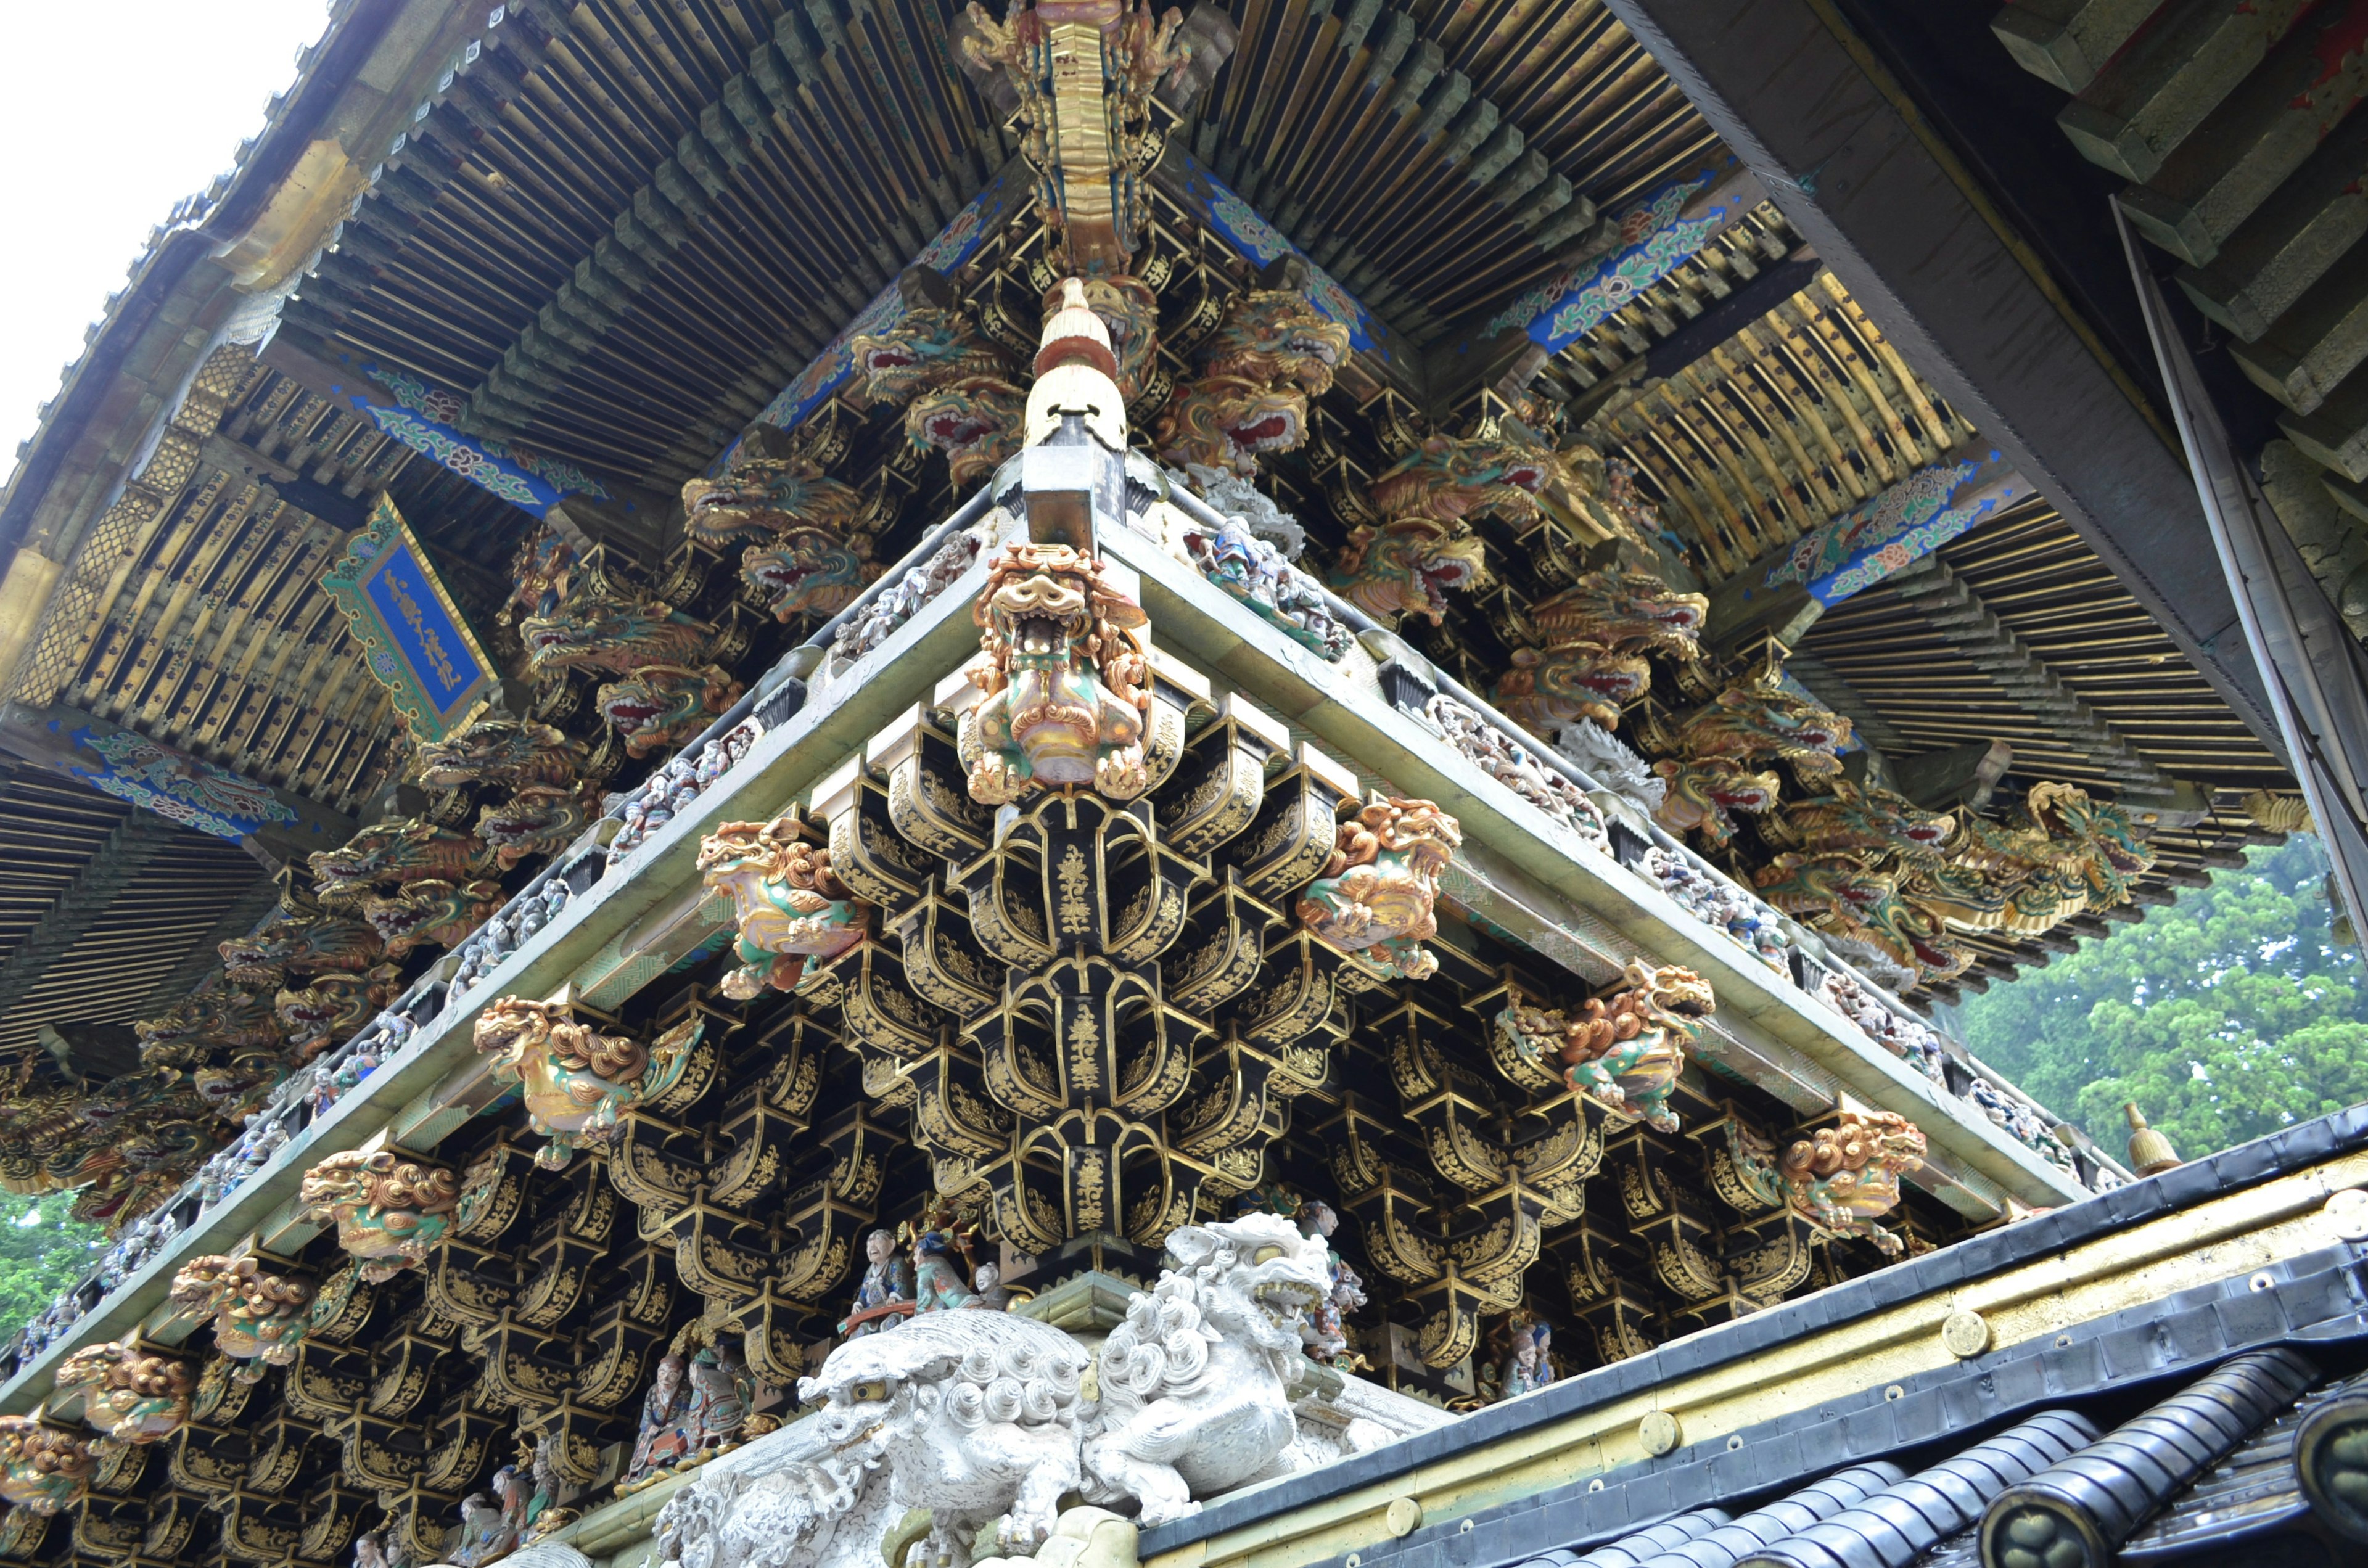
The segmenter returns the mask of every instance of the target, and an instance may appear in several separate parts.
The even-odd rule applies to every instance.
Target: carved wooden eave
[[[1864,1040],[1744,949],[1706,928],[1600,852],[1579,846],[1525,802],[1443,748],[1432,733],[1380,696],[1370,654],[1354,651],[1344,667],[1326,665],[1137,534],[1104,534],[1103,550],[1141,574],[1144,600],[1167,645],[1364,770],[1447,803],[1463,822],[1470,848],[1448,893],[1472,918],[1533,936],[1565,965],[1613,969],[1635,949],[1697,970],[1716,986],[1721,1008],[1701,1054],[1811,1115],[1839,1094],[1907,1111],[1931,1133],[1932,1156],[1918,1180],[1970,1219],[2059,1203],[2077,1191],[2065,1175],[1936,1090],[1930,1081]],[[976,641],[969,612],[985,571],[978,564],[787,723],[766,733],[741,765],[632,855],[629,873],[599,880],[457,1004],[427,1023],[396,1057],[313,1124],[300,1149],[239,1187],[154,1263],[0,1389],[0,1410],[26,1409],[46,1390],[48,1372],[75,1343],[152,1324],[175,1258],[228,1249],[237,1237],[286,1256],[322,1230],[297,1201],[297,1181],[308,1165],[381,1133],[404,1148],[427,1153],[498,1096],[470,1043],[476,1014],[497,994],[546,994],[572,980],[586,996],[612,1007],[663,972],[636,955],[687,952],[729,924],[729,908],[701,898],[691,851],[722,822],[768,817],[782,801],[803,798],[969,660]]]

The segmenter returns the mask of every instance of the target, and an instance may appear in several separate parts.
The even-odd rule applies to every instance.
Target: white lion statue
[[[800,1380],[801,1401],[826,1401],[817,1418],[822,1438],[836,1449],[878,1437],[893,1504],[933,1513],[926,1561],[965,1568],[978,1527],[996,1521],[997,1547],[1030,1551],[1051,1534],[1063,1495],[1078,1488],[1079,1392],[1088,1357],[1084,1348],[1060,1329],[1008,1312],[955,1310],[919,1314],[893,1329],[851,1341],[832,1352],[818,1375]]]
[[[1300,1321],[1332,1288],[1326,1243],[1280,1215],[1252,1214],[1224,1222],[1179,1228],[1168,1237],[1167,1251],[1178,1266],[1167,1269],[1153,1290],[1131,1298],[1125,1321],[1111,1331],[1098,1366],[1099,1410],[1083,1455],[1088,1502],[1138,1501],[1140,1524],[1150,1528],[1199,1511],[1195,1498],[1232,1489],[1270,1472],[1298,1433],[1291,1397],[1304,1370]]]
[[[1111,1506],[1135,1502],[1143,1528],[1196,1513],[1201,1498],[1291,1469],[1300,1426],[1292,1403],[1303,1372],[1301,1319],[1331,1288],[1326,1243],[1276,1215],[1255,1215],[1173,1232],[1167,1244],[1173,1262],[1152,1291],[1135,1293],[1087,1384],[1089,1354],[1066,1332],[1011,1312],[961,1309],[922,1313],[837,1347],[798,1392],[817,1413],[713,1463],[667,1503],[655,1522],[662,1560],[687,1568],[877,1568],[886,1537],[901,1557],[913,1510],[927,1510],[929,1528],[916,1564],[971,1568],[975,1551],[1030,1557],[1054,1535],[1064,1494]],[[1081,1528],[1098,1510],[1071,1508]]]

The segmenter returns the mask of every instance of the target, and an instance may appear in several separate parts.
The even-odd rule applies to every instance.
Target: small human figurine
[[[523,1536],[532,1520],[530,1479],[514,1464],[505,1464],[495,1472],[491,1483],[513,1547]]]
[[[456,1568],[484,1568],[509,1551],[516,1544],[516,1533],[504,1509],[487,1493],[473,1493],[463,1499],[461,1506],[461,1519],[456,1532],[459,1543],[448,1551],[449,1561]],[[496,1478],[497,1486],[503,1474],[515,1478],[515,1468],[506,1466]]]
[[[689,1363],[689,1397],[680,1422],[690,1449],[698,1455],[710,1455],[738,1443],[748,1415],[754,1380],[727,1342],[698,1350]]]
[[[354,1557],[355,1568],[391,1568],[381,1533],[366,1532],[358,1537],[355,1543]]]
[[[682,1423],[689,1395],[685,1386],[687,1364],[680,1353],[669,1353],[658,1362],[650,1391],[645,1396],[639,1434],[627,1471],[620,1484],[620,1492],[633,1489],[682,1460],[691,1449]]]
[[[872,1333],[915,1310],[916,1286],[911,1264],[898,1253],[894,1235],[885,1229],[870,1232],[865,1244],[869,1265],[860,1282],[849,1315],[837,1325],[843,1337],[850,1339]]]
[[[978,1264],[973,1276],[974,1292],[964,1306],[974,1310],[1007,1311],[1010,1301],[1010,1290],[1001,1285],[999,1268],[992,1260]]]
[[[1313,1199],[1300,1203],[1295,1218],[1304,1235],[1326,1239],[1331,1286],[1326,1299],[1316,1303],[1302,1323],[1302,1335],[1307,1356],[1326,1365],[1336,1365],[1349,1348],[1343,1316],[1367,1303],[1360,1275],[1328,1244],[1339,1224],[1338,1214],[1326,1204]]]
[[[1525,1323],[1516,1320],[1510,1329],[1509,1351],[1501,1374],[1502,1398],[1510,1399],[1546,1386],[1554,1381],[1554,1374],[1547,1354],[1552,1336],[1552,1325],[1543,1321]]]
[[[914,1242],[916,1313],[966,1307],[974,1300],[973,1292],[964,1284],[953,1242],[943,1230],[925,1230]]]
[[[534,1447],[530,1466],[532,1483],[526,1512],[527,1525],[520,1538],[520,1545],[530,1544],[574,1522],[580,1515],[577,1509],[558,1506],[564,1484],[558,1471],[558,1446],[562,1438],[556,1431],[544,1435]]]

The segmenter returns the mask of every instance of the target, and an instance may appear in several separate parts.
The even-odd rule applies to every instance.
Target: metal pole
[[[2355,921],[2363,917],[2362,893],[2368,892],[2368,806],[2360,782],[2368,766],[2368,680],[2360,649],[2332,612],[2251,477],[2207,393],[2118,201],[2113,213],[2202,506],[2249,648],[2263,677],[2291,765],[2328,851],[2339,893]]]

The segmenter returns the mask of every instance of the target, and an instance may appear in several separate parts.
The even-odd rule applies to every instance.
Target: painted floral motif
[[[479,437],[457,438],[495,460],[506,462],[543,482],[560,494],[583,494],[605,500],[611,495],[596,479],[575,466],[500,440]],[[429,384],[415,375],[399,369],[371,365],[366,372],[393,394],[399,406],[439,426],[454,426],[466,409],[466,398],[455,392]]]
[[[1767,587],[1799,582],[1820,603],[1831,605],[1873,585],[1958,537],[1996,506],[1996,497],[1986,497],[1969,506],[1950,508],[1946,502],[1976,471],[1978,463],[1967,461],[1930,466],[1891,486],[1847,515],[1799,540],[1786,559],[1768,572]]]
[[[526,473],[409,410],[364,405],[365,411],[381,433],[438,461],[460,476],[540,517],[555,497],[538,494],[535,483]]]
[[[1285,254],[1299,255],[1308,267],[1307,298],[1324,315],[1349,330],[1351,347],[1360,352],[1376,348],[1371,315],[1341,284],[1305,256],[1237,194],[1212,177],[1207,179],[1207,213],[1240,254],[1261,268]]]
[[[1678,216],[1689,200],[1712,183],[1718,171],[1707,169],[1661,188],[1622,217],[1618,251],[1586,268],[1565,269],[1511,301],[1481,329],[1483,338],[1514,328],[1526,328],[1531,338],[1556,351],[1599,325],[1694,253],[1728,214],[1723,207],[1695,219],[1680,221]]]
[[[235,839],[252,835],[262,825],[297,822],[299,815],[264,787],[215,766],[163,746],[132,732],[120,731],[103,735],[83,727],[72,735],[76,746],[96,753],[108,765],[103,772],[76,767],[74,774],[94,788],[178,823],[216,836]]]

